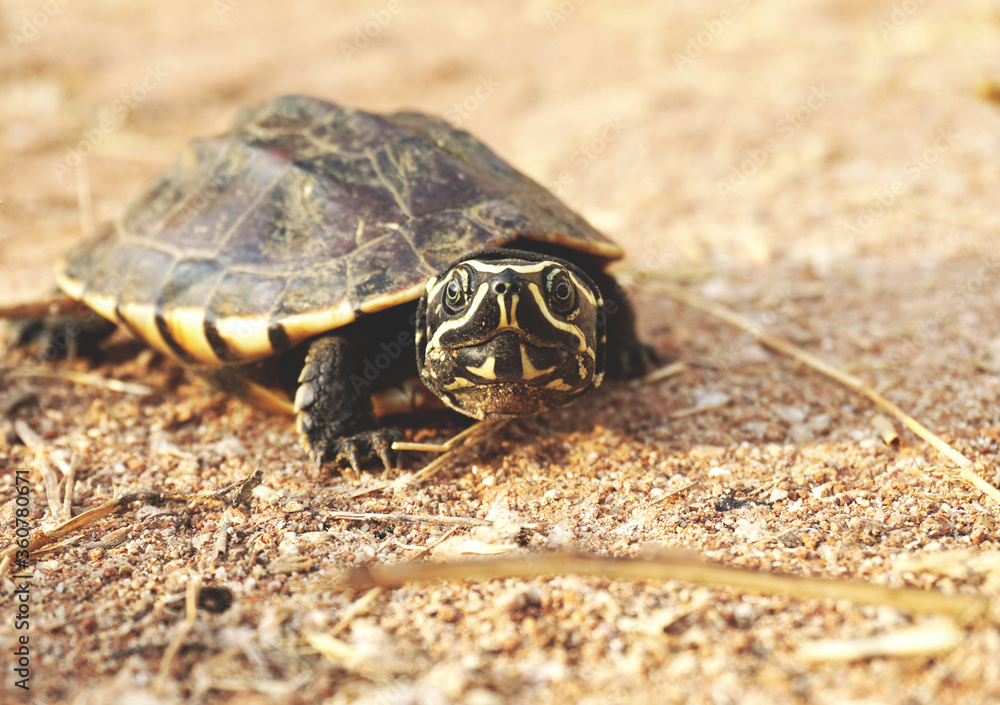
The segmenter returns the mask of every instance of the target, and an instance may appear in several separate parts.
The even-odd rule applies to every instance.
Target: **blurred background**
[[[789,262],[819,275],[839,262],[872,255],[916,260],[984,256],[1000,218],[995,206],[999,164],[1000,3],[992,2],[821,0],[791,3],[749,1],[493,0],[474,3],[403,0],[360,2],[205,0],[139,3],[122,0],[5,0],[0,7],[0,295],[5,302],[38,296],[52,286],[51,263],[71,242],[122,206],[194,136],[223,132],[240,107],[286,93],[306,93],[377,112],[411,108],[437,114],[476,134],[509,162],[545,185],[629,250],[625,268],[665,271],[684,267],[741,268]]]

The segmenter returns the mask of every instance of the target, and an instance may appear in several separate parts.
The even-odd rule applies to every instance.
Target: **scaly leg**
[[[357,473],[362,460],[378,455],[387,470],[393,466],[391,445],[402,437],[396,429],[378,427],[370,396],[366,386],[358,383],[363,377],[364,362],[361,351],[355,344],[338,335],[329,335],[316,340],[310,345],[300,377],[294,407],[297,414],[297,429],[302,434],[305,445],[318,465],[326,461],[336,462],[346,459]]]

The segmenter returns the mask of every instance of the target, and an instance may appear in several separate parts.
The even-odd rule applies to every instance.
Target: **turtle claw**
[[[361,455],[359,451],[358,445],[353,438],[343,439],[340,443],[340,449],[337,455],[334,459],[337,463],[345,459],[350,463],[351,467],[356,475],[360,475]]]
[[[394,441],[399,440],[401,436],[398,432],[394,431],[390,434],[381,434],[373,436],[371,445],[374,452],[378,455],[382,462],[385,470],[390,470],[399,465],[398,462],[393,463],[392,452],[392,445]]]
[[[325,462],[340,463],[346,461],[356,474],[360,475],[361,466],[364,461],[374,457],[379,457],[386,471],[394,469],[398,466],[393,457],[392,444],[403,436],[396,429],[386,428],[379,428],[336,439],[319,447],[314,447],[312,453],[319,469]]]
[[[299,384],[294,399],[294,410],[298,414],[297,428],[305,445],[318,465],[328,462],[338,464],[345,460],[358,475],[364,461],[375,456],[380,458],[387,471],[394,468],[392,443],[402,437],[398,430],[378,427],[368,390],[354,388],[351,375],[359,374],[363,369],[361,353],[354,344],[338,336],[329,336],[318,339],[311,344],[298,380]]]

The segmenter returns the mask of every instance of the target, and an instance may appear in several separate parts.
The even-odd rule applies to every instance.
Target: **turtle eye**
[[[548,292],[549,305],[553,312],[564,315],[572,311],[576,304],[576,288],[568,273],[563,270],[556,270],[548,276],[546,281]]]
[[[443,289],[442,298],[442,304],[444,309],[451,315],[455,315],[462,312],[466,306],[468,301],[467,290],[466,292],[467,273],[462,270],[456,270],[451,277]]]

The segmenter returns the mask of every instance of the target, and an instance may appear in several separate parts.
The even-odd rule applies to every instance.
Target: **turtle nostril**
[[[494,294],[499,295],[512,294],[517,293],[519,289],[519,284],[512,282],[497,281],[492,284],[492,290]]]

